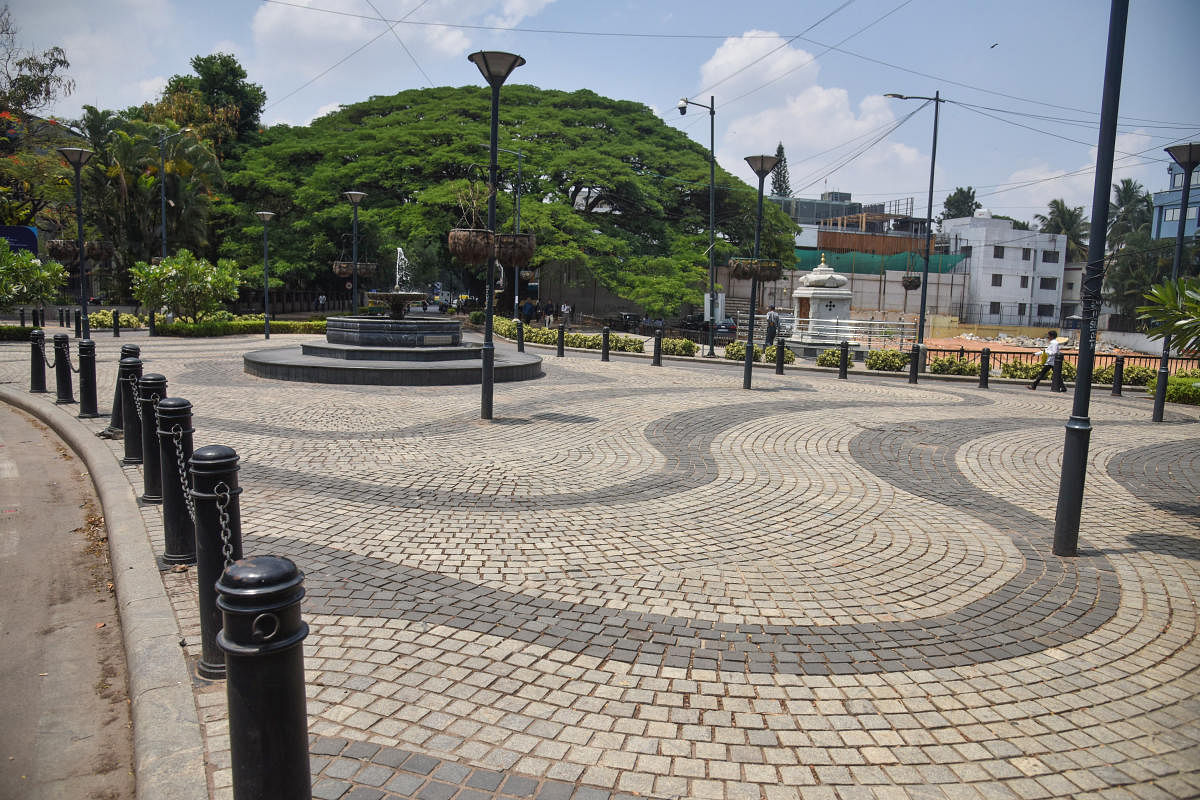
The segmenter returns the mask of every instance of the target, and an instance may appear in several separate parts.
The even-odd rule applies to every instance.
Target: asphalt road
[[[112,591],[105,533],[97,502],[83,466],[45,426],[11,407],[0,406],[0,721],[0,798],[31,800],[132,800],[134,794],[127,686],[121,633]]]

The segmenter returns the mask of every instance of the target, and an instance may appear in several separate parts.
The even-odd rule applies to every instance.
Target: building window
[[[1022,260],[1027,261],[1031,260],[1032,252],[1032,248],[1022,248]]]
[[[964,256],[969,258],[972,254],[972,247],[969,245],[963,245],[960,249],[960,254]]]
[[[1027,275],[1021,275],[1020,278],[1020,288],[1029,288],[1029,283],[1030,277]]]
[[[1004,259],[1004,252],[1005,248],[1002,246],[994,246],[993,251],[993,259]]]
[[[1179,219],[1179,208],[1169,208],[1165,209],[1164,220],[1168,222],[1177,222]]]
[[[1045,250],[1042,255],[1042,263],[1059,263],[1059,251]]]
[[[1072,282],[1067,282],[1065,285],[1065,290],[1069,291],[1074,289],[1075,287],[1074,283]]]
[[[1001,304],[997,301],[992,301],[989,306],[989,314],[994,315],[999,315],[1001,312]]]
[[[991,274],[991,286],[996,287],[1002,286],[1003,274]]]
[[[1057,277],[1041,277],[1039,283],[1039,289],[1044,290],[1057,290]]]
[[[1055,313],[1055,306],[1052,304],[1038,304],[1037,309],[1037,316],[1044,319],[1054,317]]]
[[[1189,205],[1186,217],[1188,219],[1196,219],[1197,215],[1198,207],[1194,205]]]
[[[1027,309],[1027,303],[1018,303],[1018,316],[1023,317],[1025,316]]]

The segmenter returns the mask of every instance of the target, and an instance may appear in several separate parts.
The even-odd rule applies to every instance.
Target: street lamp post
[[[517,180],[515,199],[514,224],[515,228],[514,233],[520,234],[520,214],[521,180],[523,153],[518,150],[510,150],[503,148],[495,148],[500,152],[516,155],[518,159]],[[514,296],[514,318],[519,318],[519,266],[514,264],[513,286]]]
[[[708,250],[709,272],[709,304],[708,351],[705,356],[712,358],[716,356],[714,342],[717,312],[715,284],[715,121],[715,96],[710,96],[710,104],[706,105],[682,97],[677,106],[681,115],[685,115],[689,104],[708,109],[710,118],[710,176],[709,199],[709,246]]]
[[[269,291],[268,225],[268,223],[275,214],[269,211],[259,211],[255,213],[263,223],[264,281],[264,339],[270,339],[270,314]]]
[[[191,128],[183,128],[178,131],[169,135],[161,131],[157,142],[160,155],[160,169],[159,174],[160,196],[161,259],[165,260],[167,255],[166,208],[165,185],[165,157],[166,143],[172,139],[190,132]],[[155,310],[151,308],[149,312],[149,329],[152,336],[155,331]]]
[[[1186,144],[1179,144],[1166,148],[1166,151],[1184,171],[1180,212],[1172,266],[1171,279],[1173,283],[1177,280],[1181,260],[1191,185],[1192,172],[1200,162],[1200,141]],[[1153,422],[1162,422],[1169,373],[1168,362],[1171,341],[1171,337],[1168,332],[1163,339],[1163,346],[1155,393],[1152,417]]]
[[[88,291],[87,270],[85,264],[85,254],[84,231],[82,212],[81,170],[93,154],[90,150],[79,148],[58,148],[58,151],[73,168],[74,172],[78,242],[78,258],[80,281],[80,296],[82,319],[82,336],[84,340],[90,339],[90,328],[88,314]]]
[[[765,180],[775,167],[779,160],[776,156],[770,155],[747,156],[745,159],[758,178],[758,191],[757,214],[754,241],[753,257],[755,262],[751,283],[750,306],[743,386],[746,390],[751,388],[754,350],[754,328],[756,309],[756,299],[758,284],[758,261],[760,254],[760,245],[763,209],[763,197]]]
[[[358,311],[359,290],[358,285],[358,206],[367,193],[359,191],[347,191],[342,193],[352,205],[353,209],[352,248],[353,275],[352,282],[352,302],[350,315],[355,316]]]
[[[934,97],[912,96],[893,93],[888,93],[883,96],[903,100],[921,100],[933,102],[935,107],[931,156],[930,177],[929,181],[924,256],[921,285],[919,322],[917,334],[917,345],[923,345],[926,316],[929,266],[932,237],[932,214],[938,128],[940,104],[947,101],[940,97],[940,91],[935,91]]]
[[[467,58],[476,65],[491,88],[489,180],[490,188],[488,206],[488,229],[494,236],[496,224],[496,209],[495,190],[497,171],[499,97],[500,89],[512,71],[526,63],[524,58],[514,54],[497,51],[477,51]],[[481,389],[481,418],[490,420],[493,416],[494,347],[493,334],[493,318],[496,259],[494,247],[487,260],[484,342],[482,352]]]

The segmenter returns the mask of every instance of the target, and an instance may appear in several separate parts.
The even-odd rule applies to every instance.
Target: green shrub
[[[94,329],[111,329],[113,321],[112,311],[108,309],[103,309],[97,312],[89,313],[88,317],[90,327]],[[146,326],[146,320],[135,315],[122,312],[120,316],[120,324],[122,329],[139,329]]]
[[[476,310],[469,313],[468,318],[471,325],[483,325],[485,321],[485,311]]]
[[[1195,368],[1180,370],[1174,373],[1172,377],[1181,378],[1185,378],[1200,379],[1200,367]]]
[[[873,350],[867,353],[865,364],[868,369],[881,371],[902,372],[909,368],[909,353],[896,350],[885,349],[881,350]]]
[[[737,361],[744,361],[746,356],[746,346],[744,342],[738,341],[733,341],[725,346],[725,358]],[[752,360],[756,362],[762,361],[763,352],[761,348],[755,345],[753,351]]]
[[[695,342],[689,339],[671,338],[664,338],[662,341],[662,353],[666,355],[685,356],[694,356],[698,347]]]
[[[1200,377],[1191,377],[1169,376],[1165,396],[1166,402],[1194,405],[1200,405]],[[1154,379],[1146,385],[1147,394],[1154,395],[1157,387],[1157,374]]]
[[[932,359],[927,366],[931,374],[963,375],[978,376],[980,369],[979,363],[951,356]]]
[[[1024,380],[1031,380],[1035,378],[1042,368],[1042,363],[1038,361],[1014,361],[1005,362],[1001,368],[1002,377]],[[1076,376],[1076,365],[1069,361],[1064,361],[1062,369],[1062,376],[1064,381],[1073,381]],[[1048,373],[1047,378],[1052,374]]]
[[[776,349],[778,345],[772,345],[764,350],[763,357],[764,361],[768,363],[775,363],[777,356]],[[783,349],[783,358],[785,364],[793,364],[796,359],[795,353],[789,348],[785,346]]]
[[[816,365],[822,367],[840,368],[841,357],[840,348],[838,349],[827,349],[819,354],[816,359]]]
[[[645,353],[645,340],[638,337],[619,335],[610,335],[610,350],[616,352]]]
[[[1123,372],[1122,381],[1123,385],[1147,385],[1151,382],[1156,380],[1157,376],[1157,370],[1151,367],[1139,365],[1126,366]]]
[[[564,347],[599,350],[602,346],[602,334],[564,333]],[[557,345],[558,337],[558,329],[526,325],[524,329],[524,338],[527,343]],[[610,335],[610,350],[616,352],[627,352],[640,353],[644,352],[644,341],[638,337],[614,335]],[[496,334],[505,338],[515,340],[517,335],[516,320],[493,316],[493,329]],[[664,352],[666,352],[666,342],[675,340],[664,340]]]
[[[10,325],[0,325],[0,341],[30,341],[31,335],[34,328],[30,326]]]
[[[257,334],[263,331],[263,320],[257,321],[244,320],[224,321],[204,321],[197,323],[179,321],[155,326],[159,336],[197,337],[209,337],[246,334]],[[302,321],[280,320],[271,322],[271,332],[282,334],[293,333],[324,334],[327,327],[325,321]]]

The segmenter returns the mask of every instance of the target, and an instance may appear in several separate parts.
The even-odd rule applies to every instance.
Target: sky
[[[345,104],[426,86],[485,85],[467,54],[479,50],[507,50],[527,59],[508,82],[569,91],[585,88],[609,97],[641,102],[707,149],[710,143],[709,111],[692,105],[684,117],[675,108],[682,96],[715,108],[715,149],[719,165],[750,183],[757,181],[742,158],[785,147],[794,197],[812,197],[835,190],[867,203],[896,201],[925,216],[934,120],[933,103],[885,98],[888,93],[941,98],[934,184],[934,215],[954,188],[971,185],[986,209],[1030,222],[1056,197],[1090,212],[1110,7],[1101,0],[605,0],[7,0],[22,48],[64,47],[77,88],[51,110],[60,118],[77,118],[84,104],[116,110],[156,99],[171,75],[190,73],[192,56],[232,53],[268,96],[263,123],[302,125]],[[1200,3],[1196,0],[1131,0],[1126,36],[1114,182],[1128,176],[1152,192],[1167,189],[1167,145],[1200,139]]]

